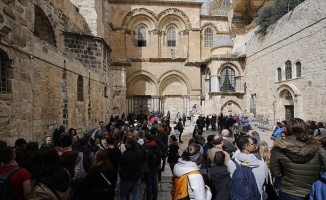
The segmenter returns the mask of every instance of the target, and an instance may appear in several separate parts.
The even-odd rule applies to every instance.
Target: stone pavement
[[[162,179],[160,183],[159,184],[159,189],[158,200],[172,200],[170,192],[171,188],[171,180],[172,174],[168,163],[166,163],[165,168],[165,169],[162,173]],[[179,155],[181,155],[184,150],[187,146],[189,139],[191,139],[193,130],[194,128],[194,124],[192,124],[186,123],[186,127],[185,128],[182,137],[182,141],[185,143],[179,144],[180,149],[179,150]],[[255,126],[253,126],[252,129],[258,131],[260,136],[261,140],[265,140],[268,144],[269,148],[271,148],[273,144],[273,141],[269,138],[273,131],[269,130],[263,130],[265,131],[260,130]],[[141,183],[140,196],[140,200],[145,200],[145,186],[144,182]],[[218,133],[215,131],[211,131],[210,129],[205,131],[204,131],[203,135],[206,139],[208,135],[214,134]],[[115,200],[119,200],[119,196],[117,193]],[[171,126],[172,128],[175,126]]]

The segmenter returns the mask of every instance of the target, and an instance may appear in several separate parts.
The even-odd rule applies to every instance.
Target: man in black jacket
[[[133,199],[139,199],[139,190],[141,175],[142,174],[141,170],[143,162],[144,156],[142,150],[138,149],[137,146],[137,140],[131,137],[128,137],[126,143],[127,150],[124,152],[120,160],[120,177],[121,181],[120,194],[120,200],[124,200],[129,195],[129,191],[132,191]]]

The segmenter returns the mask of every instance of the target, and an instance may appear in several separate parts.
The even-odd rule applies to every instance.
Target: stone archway
[[[160,90],[161,104],[161,110],[165,112],[165,113],[169,111],[172,119],[174,120],[177,115],[178,111],[181,117],[182,113],[186,113],[187,115],[187,109],[189,106],[189,99],[187,95],[188,93],[188,88],[186,82],[179,76],[175,74],[171,74],[167,76],[160,82],[159,92]]]
[[[128,112],[145,113],[154,112],[159,111],[159,104],[158,100],[159,100],[156,95],[156,85],[155,81],[150,77],[152,76],[148,76],[145,74],[137,74],[128,78],[127,83],[127,90],[128,108]]]
[[[241,108],[239,104],[238,103],[231,100],[227,101],[224,105],[222,105],[221,109],[221,113],[225,114],[223,115],[236,114],[241,113]]]
[[[280,106],[279,108],[280,114],[280,116],[284,116],[282,118],[286,120],[286,121],[294,117],[294,112],[295,108],[294,103],[294,98],[292,94],[289,90],[285,89],[283,89],[279,94],[280,103],[279,101]]]
[[[300,96],[300,91],[292,84],[282,84],[276,90],[278,93],[276,101],[278,106],[274,108],[277,115],[280,120],[287,120],[294,117],[300,117],[301,111],[300,107],[301,103]]]

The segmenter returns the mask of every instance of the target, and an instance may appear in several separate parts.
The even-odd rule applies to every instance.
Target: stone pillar
[[[159,98],[161,97],[157,96],[152,96],[152,102],[153,102],[152,106],[152,110],[155,112],[160,111],[159,104]]]
[[[216,81],[217,81],[216,84],[217,88],[216,92],[220,92],[220,84],[219,86],[220,80],[220,76],[217,76]]]
[[[219,90],[218,89],[219,87],[217,75],[214,75],[210,77],[210,81],[211,87],[210,85],[211,89],[211,92],[218,92]]]
[[[205,98],[208,98],[209,95],[208,94],[210,91],[210,81],[209,83],[210,79],[209,78],[207,79],[205,79],[205,93],[204,94]]]

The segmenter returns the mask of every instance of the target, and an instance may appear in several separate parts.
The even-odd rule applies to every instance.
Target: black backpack
[[[10,175],[19,169],[20,169],[19,167],[15,167],[7,172],[8,173],[2,174],[0,176],[0,200],[13,200],[13,197],[11,191],[10,183],[9,179]]]
[[[150,169],[152,170],[156,170],[160,169],[161,165],[162,154],[161,150],[157,147],[151,147],[153,148],[147,147],[146,148],[146,160]]]

